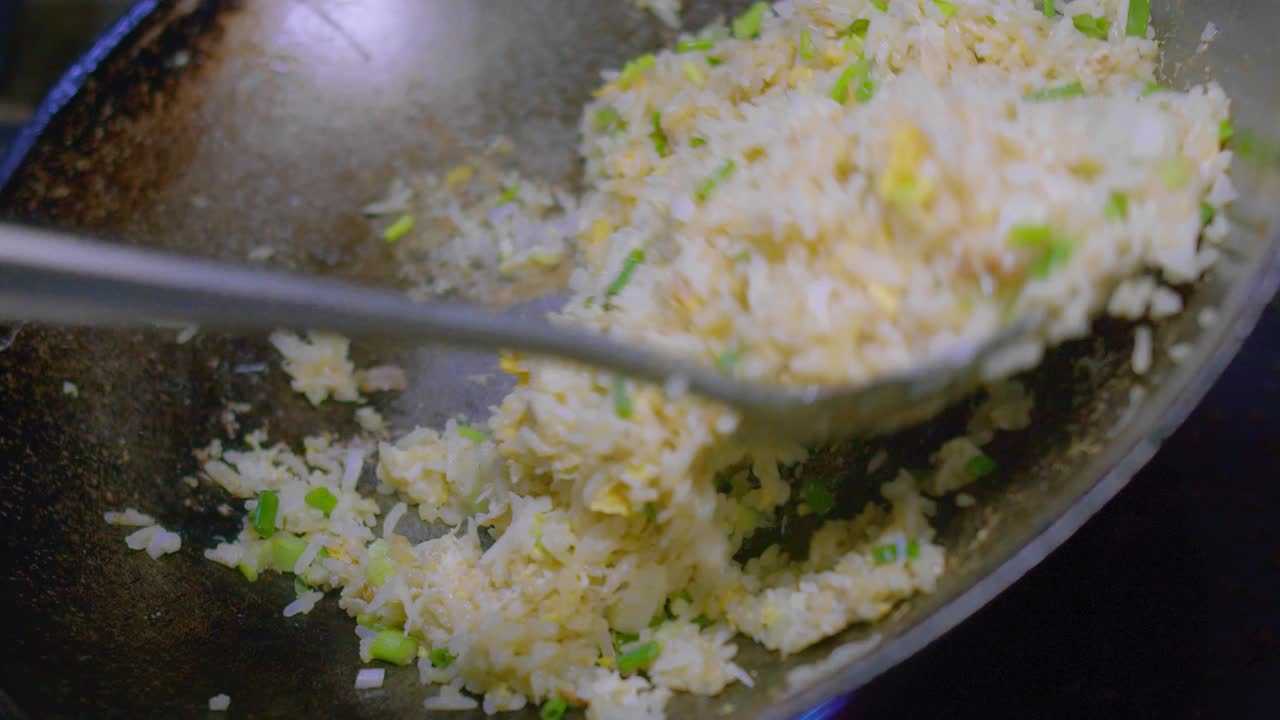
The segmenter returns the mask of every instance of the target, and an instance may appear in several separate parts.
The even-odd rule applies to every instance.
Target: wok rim
[[[986,573],[976,574],[972,583],[918,622],[864,656],[847,663],[836,672],[764,710],[759,717],[775,720],[821,720],[841,710],[844,698],[932,644],[1001,594],[1067,541],[1123,489],[1152,458],[1172,432],[1183,425],[1238,354],[1280,286],[1280,230],[1265,234],[1265,248],[1255,269],[1230,292],[1221,304],[1240,307],[1229,323],[1223,323],[1217,343],[1186,381],[1160,404],[1151,406],[1161,420],[1128,443],[1116,441],[1117,459],[1097,480],[1071,498],[1063,511],[1040,524],[1001,558],[990,560]],[[4,157],[0,157],[0,197],[4,194],[59,115],[76,101],[85,85],[127,38],[162,6],[162,0],[137,0],[65,70],[37,107]],[[0,718],[23,720],[29,717],[4,688],[0,687]]]

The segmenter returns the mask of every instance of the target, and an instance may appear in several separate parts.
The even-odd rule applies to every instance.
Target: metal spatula
[[[0,223],[0,318],[77,326],[143,327],[162,321],[194,323],[207,328],[238,331],[325,330],[349,336],[389,336],[472,349],[505,349],[566,359],[665,385],[672,392],[686,391],[735,407],[743,418],[737,431],[748,439],[779,438],[813,442],[845,436],[881,434],[924,420],[976,389],[987,377],[991,359],[1031,337],[1041,320],[1023,317],[962,357],[858,385],[773,386],[743,382],[687,359],[620,342],[590,331],[512,317],[476,306],[441,302],[417,303],[399,293],[285,272],[261,270],[91,240],[59,232]]]

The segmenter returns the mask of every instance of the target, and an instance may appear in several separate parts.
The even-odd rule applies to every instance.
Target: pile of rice
[[[1149,30],[1127,37],[1128,0],[1075,0],[1046,17],[1038,0],[792,0],[682,39],[679,48],[636,59],[607,78],[581,120],[588,192],[540,218],[574,217],[578,256],[563,320],[698,358],[749,380],[796,382],[861,380],[966,349],[1030,310],[1046,311],[1040,337],[1006,360],[1008,374],[1037,364],[1045,346],[1088,333],[1091,316],[1104,311],[1133,320],[1181,311],[1177,286],[1192,282],[1212,263],[1227,227],[1220,208],[1233,197],[1222,142],[1229,102],[1214,83],[1176,93],[1153,84],[1158,49]],[[219,453],[203,471],[254,512],[268,490],[279,503],[271,529],[247,520],[239,537],[206,553],[253,579],[266,570],[295,573],[301,598],[332,591],[358,623],[364,659],[386,658],[387,643],[408,651],[424,681],[441,686],[428,709],[516,710],[530,704],[584,706],[592,718],[658,718],[673,691],[712,694],[753,678],[734,662],[738,634],[784,654],[795,653],[855,623],[881,619],[906,597],[933,589],[947,562],[930,523],[936,497],[956,492],[999,465],[983,451],[996,434],[1028,426],[1033,398],[1015,381],[994,384],[970,419],[966,433],[939,446],[928,471],[888,469],[880,500],[845,518],[830,512],[830,489],[802,469],[808,450],[789,443],[745,446],[734,440],[735,414],[694,398],[670,399],[655,387],[555,362],[506,356],[501,364],[519,383],[490,419],[411,432],[392,443],[312,437],[299,452],[252,435],[246,449]],[[746,539],[790,511],[826,516],[802,560],[773,547],[744,563],[734,559]],[[352,371],[342,347],[310,364],[289,360],[298,388],[346,400],[356,388],[333,374],[317,385],[307,369]],[[397,530],[409,513],[452,530],[417,544]],[[374,470],[388,513],[359,487],[365,470]],[[476,200],[482,222],[498,201],[486,190]],[[467,226],[467,209],[445,206],[457,229]],[[327,510],[307,500],[323,487]]]

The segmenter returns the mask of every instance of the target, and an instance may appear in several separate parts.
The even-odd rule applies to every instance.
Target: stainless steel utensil
[[[883,434],[926,419],[975,390],[989,375],[988,364],[996,355],[1028,339],[1040,323],[1029,316],[1013,322],[985,343],[946,359],[859,385],[771,386],[741,381],[684,358],[650,350],[594,332],[541,320],[514,317],[474,305],[440,302],[416,303],[399,293],[305,275],[257,269],[86,239],[61,232],[4,224],[0,226],[0,318],[77,326],[128,327],[175,321],[228,330],[325,330],[352,336],[400,337],[478,350],[512,350],[557,357],[659,383],[675,394],[686,390],[736,408],[743,416],[737,432],[749,438],[781,436],[806,443],[853,435]]]

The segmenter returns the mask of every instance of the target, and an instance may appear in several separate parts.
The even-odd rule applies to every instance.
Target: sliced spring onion
[[[656,62],[654,55],[650,54],[646,54],[632,60],[625,64],[620,73],[618,80],[622,85],[629,85],[645,70],[653,67]]]
[[[736,367],[740,355],[735,351],[724,351],[716,357],[715,362],[717,369],[721,372],[727,374],[732,374]]]
[[[453,663],[456,658],[447,648],[435,648],[430,651],[428,655],[428,659],[432,667],[439,669],[448,667]]]
[[[648,502],[643,505],[642,510],[647,523],[655,523],[657,519],[657,509],[653,502]]]
[[[338,500],[334,493],[327,488],[323,487],[316,487],[311,490],[305,495],[304,500],[307,505],[320,511],[327,517],[329,516],[336,507]]]
[[[706,140],[697,136],[695,136],[690,139],[690,147],[697,148],[702,147],[706,145]]]
[[[500,207],[514,200],[518,197],[520,186],[517,184],[508,188],[497,198],[495,206]]]
[[[888,544],[875,547],[872,553],[874,561],[878,565],[886,565],[897,561],[898,557],[897,545]]]
[[[1054,0],[1042,0],[1041,5],[1042,13],[1047,17],[1053,17],[1056,13]]]
[[[1170,90],[1169,87],[1157,82],[1148,82],[1145,86],[1143,92],[1140,94],[1144,97],[1159,92],[1166,92]]]
[[[604,132],[614,132],[622,128],[622,122],[619,114],[614,108],[603,108],[595,113],[593,120],[594,126],[597,131]]]
[[[682,600],[689,604],[693,604],[693,597],[690,592],[686,589],[687,590],[682,590],[673,595],[671,599],[675,599]]]
[[[801,58],[806,59],[811,59],[814,55],[814,47],[811,30],[806,29],[801,32],[799,41],[798,52]]]
[[[383,234],[384,240],[389,243],[393,243],[400,239],[412,230],[416,224],[413,216],[408,214],[403,214],[384,229]]]
[[[750,40],[759,36],[764,15],[770,9],[767,2],[756,2],[744,13],[732,22],[732,35],[739,40]]]
[[[1034,277],[1041,278],[1046,276],[1056,267],[1069,259],[1073,249],[1072,243],[1047,224],[1019,224],[1010,228],[1009,241],[1016,246],[1031,249],[1039,249],[1040,253],[1036,260],[1029,267],[1030,274]]]
[[[677,42],[677,51],[681,53],[691,52],[708,51],[713,49],[716,41],[712,38],[695,38],[691,39],[682,39]]]
[[[562,720],[566,713],[568,708],[568,703],[561,697],[558,696],[546,702],[540,710],[540,720]]]
[[[949,19],[953,17],[957,10],[957,6],[953,3],[946,0],[934,0],[935,5],[943,15],[944,19]]]
[[[965,471],[967,475],[973,478],[980,478],[995,472],[998,468],[998,464],[989,456],[985,454],[978,454],[971,458],[965,465]]]
[[[1229,119],[1221,121],[1218,132],[1218,138],[1221,145],[1225,145],[1232,140],[1235,135],[1235,128],[1233,123]]]
[[[1201,202],[1201,217],[1202,225],[1208,225],[1216,218],[1216,210],[1212,205],[1206,202]]]
[[[1033,277],[1040,278],[1046,277],[1056,268],[1069,260],[1074,249],[1074,245],[1064,238],[1059,237],[1054,239],[1038,260],[1032,265],[1030,270]]]
[[[1040,247],[1045,246],[1052,241],[1056,234],[1053,228],[1046,224],[1019,224],[1012,227],[1009,232],[1010,242],[1021,247]]]
[[[639,637],[637,634],[622,632],[615,632],[613,639],[613,645],[616,652],[621,652],[622,648],[638,641]]]
[[[269,540],[272,562],[279,572],[293,572],[298,560],[306,550],[308,543],[304,538],[287,533],[278,533]]]
[[[875,92],[875,85],[873,80],[869,76],[863,78],[855,90],[855,99],[860,103],[865,103],[871,100]]]
[[[279,503],[279,499],[276,493],[268,490],[259,494],[257,504],[251,519],[251,524],[259,536],[263,538],[270,538],[275,531],[275,526]]]
[[[1118,191],[1113,191],[1108,197],[1104,212],[1105,218],[1111,221],[1122,221],[1127,219],[1128,215],[1128,194]]]
[[[710,619],[704,615],[699,615],[691,621],[700,628],[706,629],[711,623]]]
[[[871,4],[875,7],[882,12],[887,12],[888,6],[888,0],[871,0]]]
[[[686,62],[682,64],[682,72],[688,80],[696,86],[700,87],[704,85],[706,78],[705,74],[701,68],[696,64],[692,62]]]
[[[477,443],[483,443],[489,440],[489,436],[486,432],[464,425],[458,425],[458,432],[460,436]]]
[[[651,641],[639,645],[624,653],[617,655],[617,668],[620,673],[632,672],[647,666],[660,655],[660,647],[657,642]]]
[[[295,598],[299,598],[311,591],[311,587],[300,577],[295,576],[293,585],[295,594]]]
[[[723,60],[717,57],[707,56],[706,60],[709,66],[715,67],[721,65],[723,62]]]
[[[1083,34],[1090,37],[1101,40],[1107,40],[1110,24],[1110,20],[1104,16],[1093,16],[1081,14],[1073,17],[1072,22],[1074,27]]]
[[[1130,0],[1127,13],[1126,26],[1126,36],[1145,38],[1147,33],[1150,17],[1150,5],[1149,0]]]
[[[919,544],[916,539],[909,539],[906,543],[906,555],[908,559],[914,559],[919,557],[920,551]]]
[[[632,417],[633,411],[633,405],[630,397],[627,391],[626,382],[622,376],[614,376],[612,386],[612,396],[615,413],[619,418],[628,419]]]
[[[854,36],[864,38],[868,32],[870,20],[866,18],[857,18],[844,31],[843,35]]]
[[[806,482],[802,488],[802,494],[805,501],[814,514],[822,516],[831,512],[835,504],[835,498],[829,487],[821,480],[815,478]]]
[[[390,560],[387,556],[387,546],[384,540],[377,540],[370,544],[368,551],[369,559],[365,566],[365,574],[368,581],[377,587],[384,584],[394,569]]]
[[[378,632],[374,639],[370,649],[371,656],[375,659],[401,666],[407,665],[417,656],[417,641],[401,632],[393,630],[384,630]]]
[[[656,111],[651,116],[651,124],[653,129],[650,134],[650,138],[658,155],[663,158],[669,154],[669,143],[665,132],[661,124],[661,116],[660,112]]]
[[[1026,99],[1036,101],[1064,99],[1084,95],[1085,93],[1084,89],[1080,82],[1074,82],[1063,85],[1047,87],[1040,90],[1034,91],[1026,96]]]
[[[606,296],[612,298],[622,291],[630,281],[635,269],[644,259],[644,254],[642,250],[638,249],[633,249],[627,256],[619,273],[606,289]]]
[[[707,200],[713,191],[724,181],[731,176],[736,166],[734,161],[730,160],[720,167],[715,174],[701,183],[695,191],[695,196],[699,202]]]

